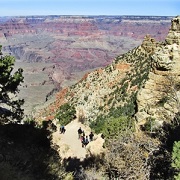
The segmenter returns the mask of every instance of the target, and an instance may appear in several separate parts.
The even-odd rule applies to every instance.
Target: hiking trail
[[[56,124],[57,128],[57,131],[52,134],[52,140],[53,144],[58,146],[58,152],[61,158],[63,159],[71,157],[73,158],[74,157],[79,159],[82,160],[88,156],[90,155],[89,151],[94,154],[100,154],[103,150],[102,145],[103,147],[104,140],[99,136],[101,135],[95,135],[94,137],[94,141],[90,142],[86,147],[87,148],[83,148],[81,142],[79,138],[78,140],[78,130],[80,126],[82,130],[84,130],[86,136],[87,134],[88,138],[91,131],[90,127],[86,126],[83,124],[77,121],[77,119],[72,121],[67,125],[65,127],[66,131],[64,134],[60,134],[60,128],[59,124]]]

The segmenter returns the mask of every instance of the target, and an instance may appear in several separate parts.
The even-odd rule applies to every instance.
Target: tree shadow
[[[82,177],[83,180],[83,176],[85,179],[85,175],[83,175],[83,170],[86,169],[94,168],[95,165],[97,170],[103,163],[103,160],[104,154],[98,155],[94,155],[90,154],[92,155],[87,155],[85,159],[82,161],[79,159],[75,157],[70,157],[65,159],[64,158],[62,163],[65,168],[66,172],[74,172],[74,179],[77,180],[81,179],[80,176]]]
[[[47,129],[43,128],[35,128],[33,124],[27,124],[23,125],[17,124],[8,124],[4,125],[0,125],[0,174],[1,180],[9,179],[18,180],[25,179],[29,180],[32,179],[45,180],[61,179],[60,174],[63,169],[60,163],[59,155],[55,150],[51,148],[50,143],[49,136],[50,138],[50,133]],[[51,165],[55,167],[52,169]]]

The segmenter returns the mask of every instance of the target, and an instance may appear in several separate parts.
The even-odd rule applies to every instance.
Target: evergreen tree
[[[0,123],[3,123],[13,121],[11,122],[19,121],[22,119],[23,115],[23,109],[21,109],[21,105],[23,105],[24,101],[23,99],[19,99],[17,98],[17,94],[19,91],[18,87],[23,81],[23,77],[22,72],[24,71],[20,68],[16,71],[14,73],[13,68],[15,62],[15,58],[11,56],[7,55],[3,56],[2,51],[2,47],[0,44]]]

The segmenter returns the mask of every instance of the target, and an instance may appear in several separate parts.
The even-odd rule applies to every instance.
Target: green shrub
[[[134,125],[133,127],[133,121],[132,119],[127,117],[128,116],[120,116],[122,117],[114,118],[110,118],[105,121],[104,126],[102,131],[103,135],[107,138],[111,138],[116,137],[120,134],[124,133],[122,132],[127,132],[128,130],[133,129]]]
[[[66,103],[60,107],[58,111],[58,112],[55,117],[58,119],[61,125],[66,125],[72,121],[76,116],[75,115],[76,111],[74,107],[75,106],[72,106],[68,103]]]
[[[155,119],[150,117],[150,119],[149,117],[144,125],[144,130],[147,132],[151,132],[152,133],[154,129],[155,121]]]
[[[173,168],[174,166],[175,170],[176,168],[177,174],[175,177],[176,180],[179,180],[180,178],[180,141],[175,141],[173,147],[172,160],[172,164],[171,164]]]
[[[97,133],[98,135],[98,133],[102,133],[103,127],[104,127],[105,119],[107,119],[102,116],[98,116],[96,120],[91,122],[90,124],[90,128],[94,130],[96,134]]]
[[[126,103],[122,106],[116,108],[112,107],[110,110],[109,115],[111,117],[117,118],[121,116],[125,116],[132,117],[135,113],[136,107],[135,102],[131,101],[134,99],[127,101],[127,103]]]
[[[91,123],[90,126],[96,133],[101,133],[107,138],[111,138],[115,137],[124,132],[130,129],[133,129],[134,126],[132,125],[134,124],[132,119],[127,117],[128,116],[123,116],[116,118],[110,117],[112,118],[104,118],[101,116],[102,117],[98,117],[96,121]]]

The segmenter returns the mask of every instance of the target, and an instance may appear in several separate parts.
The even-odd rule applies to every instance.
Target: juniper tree
[[[23,99],[18,99],[17,95],[19,91],[18,87],[23,81],[23,74],[22,76],[23,69],[20,68],[16,71],[14,71],[14,68],[15,58],[9,55],[7,55],[3,56],[2,51],[2,47],[0,44],[0,123],[20,121],[22,119],[23,115],[23,109],[20,107],[23,105],[24,101]]]

